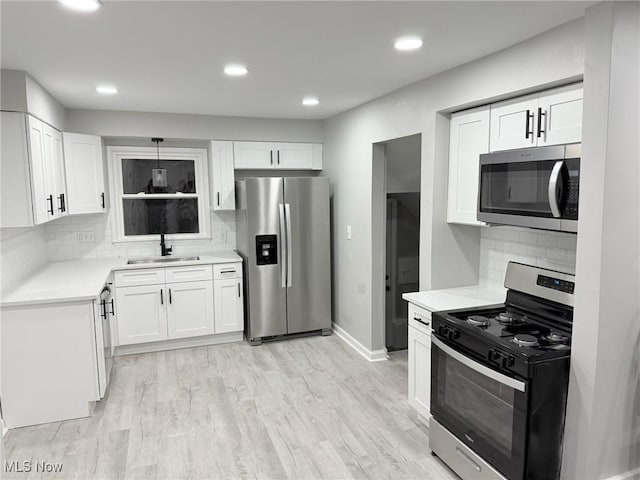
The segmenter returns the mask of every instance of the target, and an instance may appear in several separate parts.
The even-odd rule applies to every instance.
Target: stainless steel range
[[[438,312],[433,314],[431,389],[431,406],[430,449],[463,478],[554,479],[560,476],[563,431],[568,383],[573,307],[574,276],[546,269],[509,262],[504,285],[508,288],[506,303],[489,307]]]

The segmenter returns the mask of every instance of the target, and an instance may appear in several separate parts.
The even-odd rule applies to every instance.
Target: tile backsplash
[[[508,261],[514,261],[575,274],[576,250],[577,235],[572,234],[514,227],[490,227],[482,228],[480,250],[480,284],[488,286],[502,286],[503,284]]]
[[[112,257],[134,257],[160,255],[159,236],[158,241],[146,242],[113,243],[110,213],[104,214],[73,216],[62,218],[46,225],[47,254],[50,261]],[[223,212],[218,214],[211,213],[211,221],[212,238],[207,240],[179,241],[168,240],[168,244],[173,247],[172,255],[205,255],[212,252],[223,250],[232,250],[236,248],[235,227],[235,217],[234,212]],[[93,233],[96,240],[84,243],[78,241],[78,233]]]
[[[6,228],[0,229],[0,288],[3,293],[10,290],[14,284],[44,265],[47,261],[47,238],[45,225],[27,228]]]

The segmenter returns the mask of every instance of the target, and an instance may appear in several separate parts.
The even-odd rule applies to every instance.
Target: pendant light
[[[153,187],[160,187],[165,188],[168,186],[167,175],[167,169],[160,167],[159,147],[159,143],[165,140],[162,138],[155,137],[150,140],[156,144],[157,150],[157,168],[152,168],[152,183]]]

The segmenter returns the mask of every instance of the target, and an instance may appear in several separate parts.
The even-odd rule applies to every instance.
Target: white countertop
[[[506,296],[506,288],[491,288],[479,286],[471,286],[467,287],[463,287],[425,291],[421,292],[405,293],[402,298],[422,308],[432,311],[436,311],[475,307],[496,304],[504,303]]]
[[[174,267],[199,264],[216,264],[242,261],[241,257],[231,250],[202,256],[197,260],[128,265],[126,258],[110,258],[90,260],[80,260],[50,263],[18,283],[8,291],[3,292],[0,301],[1,308],[40,304],[88,301],[98,296],[111,272],[119,270]]]

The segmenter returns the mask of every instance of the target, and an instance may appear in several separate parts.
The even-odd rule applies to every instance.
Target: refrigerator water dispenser
[[[256,235],[256,261],[257,265],[272,265],[278,263],[277,252],[277,235]]]

